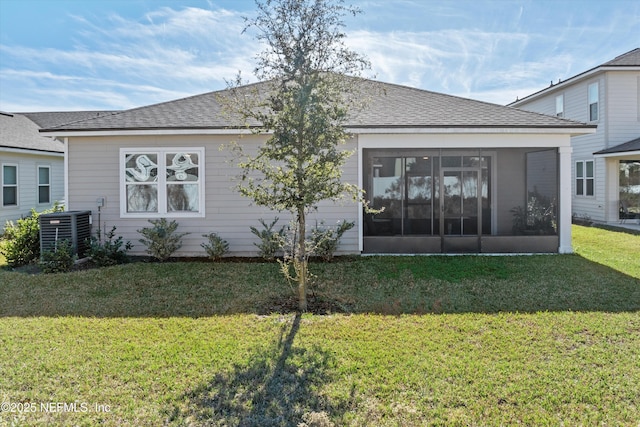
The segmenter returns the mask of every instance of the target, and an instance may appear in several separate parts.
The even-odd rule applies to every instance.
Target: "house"
[[[560,118],[413,88],[368,80],[355,80],[369,100],[368,107],[352,116],[346,125],[352,136],[345,147],[356,152],[346,163],[342,178],[363,188],[373,207],[386,209],[377,215],[366,214],[357,202],[321,203],[314,218],[330,225],[342,220],[356,221],[356,226],[343,236],[340,253],[444,253],[571,252],[570,167],[570,137],[595,132],[595,126]],[[43,134],[65,140],[67,158],[67,203],[70,210],[91,210],[94,214],[93,225],[107,230],[116,225],[116,234],[136,243],[140,237],[136,230],[149,225],[148,219],[164,217],[179,221],[179,231],[187,232],[179,256],[202,256],[203,233],[216,232],[229,242],[232,255],[245,256],[256,255],[255,237],[248,228],[282,215],[253,205],[234,190],[234,178],[240,173],[229,150],[220,150],[220,146],[234,140],[253,152],[265,139],[223,113],[219,99],[229,91],[218,91],[115,113],[41,130]],[[247,94],[260,89],[263,83],[246,86]],[[144,247],[137,243],[131,253],[144,254]]]
[[[29,214],[32,208],[41,211],[51,208],[55,202],[64,202],[64,147],[62,142],[39,134],[40,127],[26,115],[18,114],[0,113],[0,167],[2,171],[0,177],[0,183],[2,190],[0,197],[0,231],[8,220],[14,221]]]
[[[40,129],[94,117],[111,112],[99,111],[71,111],[63,112],[0,113],[0,166],[2,170],[0,177],[2,192],[0,196],[0,231],[7,221],[13,221],[29,215],[32,208],[39,212],[51,208],[56,203],[64,204],[65,197],[64,176],[64,147],[63,142],[39,133]]]
[[[640,48],[636,48],[611,60],[514,102],[509,105],[525,110],[548,114],[597,125],[597,131],[592,134],[572,136],[572,158],[571,165],[572,187],[571,191],[574,216],[605,223],[616,223],[634,218],[640,222]]]

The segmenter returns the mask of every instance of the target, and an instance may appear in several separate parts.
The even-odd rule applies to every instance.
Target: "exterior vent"
[[[55,250],[59,241],[67,240],[71,243],[74,253],[82,258],[88,248],[87,241],[91,235],[91,211],[69,211],[47,214],[43,214],[39,216],[40,231],[40,245],[41,253]]]

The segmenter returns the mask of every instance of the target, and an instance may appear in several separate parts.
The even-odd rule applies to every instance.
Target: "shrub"
[[[146,227],[136,231],[145,237],[138,240],[147,247],[147,253],[162,262],[166,260],[176,251],[182,246],[182,237],[190,233],[176,233],[179,224],[174,220],[169,222],[164,218],[157,220],[149,220],[148,222],[152,224],[152,227]]]
[[[72,269],[77,257],[74,253],[72,245],[68,240],[61,240],[56,243],[56,247],[51,251],[44,251],[42,254],[42,258],[39,264],[44,273],[57,273],[68,272]]]
[[[284,239],[285,239],[285,226],[283,226],[277,231],[272,230],[279,219],[277,216],[268,226],[263,219],[258,220],[262,225],[262,230],[259,230],[255,227],[251,226],[250,229],[253,234],[257,236],[260,240],[259,242],[254,244],[259,250],[258,255],[266,260],[272,260],[281,252]]]
[[[223,239],[215,233],[208,233],[210,234],[201,235],[209,240],[205,243],[200,244],[205,250],[210,258],[214,261],[217,260],[227,253],[229,249],[229,245],[227,241]]]
[[[114,225],[111,231],[105,233],[106,240],[102,241],[99,229],[95,236],[91,236],[88,245],[87,255],[96,266],[102,267],[125,263],[129,261],[129,257],[127,253],[132,247],[130,240],[124,243],[122,235],[114,239],[116,227]]]
[[[354,227],[355,223],[353,222],[348,222],[345,220],[335,228],[325,227],[323,221],[312,230],[310,238],[312,246],[312,251],[314,255],[319,257],[326,261],[330,261],[333,257],[339,245],[339,241],[344,233]]]
[[[39,215],[47,213],[60,212],[64,209],[56,204],[53,208],[39,213],[32,209],[29,216],[18,220],[14,224],[12,221],[8,221],[5,227],[3,237],[5,241],[1,248],[2,254],[6,257],[7,263],[10,267],[18,267],[38,262],[40,255],[40,236]]]

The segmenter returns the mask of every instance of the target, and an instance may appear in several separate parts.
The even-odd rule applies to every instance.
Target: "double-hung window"
[[[50,166],[38,166],[38,177],[37,175],[38,183],[38,204],[47,204],[51,203],[51,187],[50,182],[51,178],[50,173]]]
[[[18,206],[18,165],[12,165],[4,164],[2,167],[2,206],[5,207]]]
[[[127,217],[204,217],[204,148],[164,148],[120,149],[121,215]]]
[[[599,117],[599,86],[597,82],[588,85],[588,92],[589,114],[589,121],[597,121]]]
[[[594,160],[588,160],[586,161],[580,161],[576,162],[576,195],[581,196],[594,196]]]

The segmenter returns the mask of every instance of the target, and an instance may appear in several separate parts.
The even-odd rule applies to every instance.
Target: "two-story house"
[[[572,207],[574,216],[606,223],[617,223],[621,221],[640,221],[640,48],[636,48],[611,60],[566,80],[553,83],[547,88],[511,103],[510,106],[541,113],[598,125],[596,133],[572,137]]]

